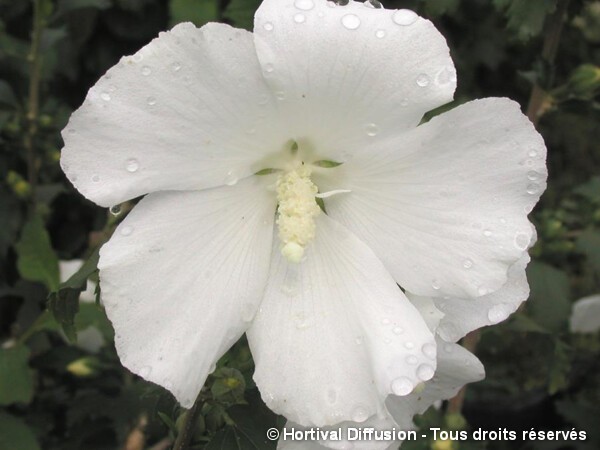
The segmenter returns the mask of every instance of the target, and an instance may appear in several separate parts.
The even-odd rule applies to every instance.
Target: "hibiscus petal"
[[[494,325],[507,319],[529,296],[529,287],[525,270],[530,258],[526,255],[509,269],[507,282],[498,290],[490,294],[474,299],[448,298],[434,298],[433,301],[438,309],[444,315],[439,324],[437,331],[439,335],[448,341],[456,342],[470,332],[484,326]],[[413,300],[412,296],[408,294],[409,299]]]
[[[330,216],[341,222],[372,248],[401,286],[418,295],[433,296],[478,297],[498,289],[506,282],[508,268],[525,254],[534,236],[534,231],[527,217],[546,185],[545,147],[542,139],[528,119],[521,113],[518,104],[507,99],[493,98],[467,103],[385,143],[378,144],[357,156],[351,161],[314,178],[321,191],[346,188],[353,192],[326,199],[326,207]]]
[[[254,29],[256,47],[265,77],[280,101],[280,110],[287,119],[297,141],[301,142],[308,137],[313,148],[325,158],[341,161],[373,140],[376,135],[379,139],[390,132],[414,127],[419,123],[424,113],[451,100],[456,86],[455,70],[444,38],[430,22],[407,10],[399,11],[369,8],[365,4],[351,1],[345,7],[326,0],[264,0],[256,13]]]
[[[268,154],[280,150],[290,136],[277,123],[273,97],[263,80],[251,33],[221,24],[209,24],[199,29],[189,23],[176,26],[172,31],[164,33],[130,57],[125,57],[104,75],[89,92],[85,102],[73,115],[63,133],[65,144],[61,159],[62,168],[78,190],[89,199],[103,206],[110,206],[146,193],[163,190],[193,190],[230,184],[264,167],[255,164]]]
[[[272,239],[275,206],[272,194],[265,189],[263,180],[252,177],[232,186],[194,192],[169,192],[150,194],[137,205],[118,227],[110,241],[101,249],[99,266],[103,300],[107,314],[114,326],[117,351],[124,366],[144,378],[170,390],[184,407],[191,406],[217,360],[244,332],[256,311],[267,279]]]
[[[290,263],[281,256],[278,245],[274,246],[269,282],[260,308],[248,332],[249,343],[256,363],[255,380],[268,407],[291,420],[305,426],[332,425],[346,420],[361,422],[383,410],[383,399],[392,391],[406,396],[417,383],[433,377],[435,365],[435,346],[433,336],[420,316],[370,249],[341,225],[322,214],[317,219],[316,240],[307,248],[305,261],[300,264]]]
[[[416,414],[421,414],[437,401],[449,399],[455,396],[465,384],[482,380],[485,376],[485,370],[480,361],[471,353],[459,345],[446,342],[439,337],[435,339],[438,347],[437,368],[436,373],[432,380],[418,387],[413,393],[404,397],[390,396],[386,402],[387,407],[390,414],[396,422],[402,426],[406,427],[408,423],[412,423],[412,417]]]

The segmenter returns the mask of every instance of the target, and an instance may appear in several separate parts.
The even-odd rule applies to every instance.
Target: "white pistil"
[[[283,245],[281,251],[282,255],[290,262],[299,263],[302,259],[307,244],[315,238],[315,218],[321,211],[315,199],[318,189],[316,185],[310,180],[311,170],[304,165],[278,176],[276,184],[276,189],[279,205],[277,223],[279,230],[279,237]]]

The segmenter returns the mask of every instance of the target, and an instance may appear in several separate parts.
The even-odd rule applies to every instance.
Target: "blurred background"
[[[97,79],[123,55],[131,54],[176,23],[190,21],[199,26],[212,20],[250,29],[259,0],[0,0],[0,450],[139,449],[269,449],[276,445],[265,441],[265,429],[285,423],[263,406],[252,380],[253,363],[246,342],[242,340],[220,361],[203,392],[203,403],[190,412],[183,411],[167,392],[136,377],[121,367],[115,352],[111,326],[97,302],[97,249],[133,205],[129,203],[111,211],[92,205],[74,190],[60,169],[61,130]],[[532,294],[528,302],[506,322],[469,336],[465,345],[474,350],[486,367],[487,379],[472,385],[458,397],[415,418],[421,428],[439,427],[446,430],[499,430],[585,430],[587,441],[520,441],[506,442],[434,442],[431,438],[405,444],[402,449],[600,449],[600,306],[593,313],[594,299],[584,302],[578,318],[570,319],[576,300],[600,293],[600,0],[387,0],[383,5],[389,8],[410,8],[433,21],[446,37],[459,74],[456,100],[443,110],[477,97],[504,96],[517,100],[545,138],[548,148],[549,186],[532,215],[539,236],[528,271]]]

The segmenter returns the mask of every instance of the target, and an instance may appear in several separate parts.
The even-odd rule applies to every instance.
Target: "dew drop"
[[[434,290],[439,290],[441,286],[440,285],[439,281],[434,279],[431,285]]]
[[[381,320],[382,325],[388,325],[390,324],[390,320],[386,318],[385,318]]]
[[[514,243],[516,248],[520,250],[526,250],[529,245],[530,241],[530,238],[528,234],[523,232],[517,232],[515,236]]]
[[[347,14],[342,17],[341,21],[343,26],[347,29],[352,30],[359,28],[361,21],[358,16],[357,16],[353,14]]]
[[[352,420],[356,422],[363,422],[367,420],[368,418],[368,413],[366,409],[361,406],[357,406],[352,413]]]
[[[499,304],[492,307],[488,312],[488,319],[492,324],[496,324],[504,320],[510,315],[510,311],[503,304]]]
[[[411,25],[416,21],[418,17],[416,13],[410,10],[406,9],[400,9],[394,13],[393,17],[393,21],[397,24],[403,26],[407,26]]]
[[[413,342],[409,341],[404,344],[405,348],[409,349],[413,349],[415,345],[414,344]]]
[[[437,349],[435,345],[431,343],[427,343],[423,345],[421,350],[424,355],[430,359],[431,359],[435,360],[437,351]]]
[[[528,172],[527,177],[530,181],[535,181],[539,179],[540,175],[538,172],[532,170]]]
[[[386,31],[382,29],[378,29],[375,34],[377,38],[381,39],[385,37],[386,35]]]
[[[95,183],[98,183],[100,180],[100,176],[98,174],[94,174],[91,178],[91,181]]]
[[[274,67],[273,64],[269,63],[268,63],[266,64],[265,65],[265,72],[270,73],[272,73],[274,71]]]
[[[148,97],[147,100],[147,104],[151,106],[153,106],[155,105],[157,101],[155,97]]]
[[[139,376],[143,378],[147,378],[150,375],[152,371],[152,367],[150,366],[144,366],[140,369],[139,374]]]
[[[532,195],[536,194],[539,191],[540,187],[537,183],[530,183],[527,187],[526,191],[528,194]]]
[[[529,149],[528,156],[532,158],[533,158],[537,156],[538,154],[536,150],[535,149],[531,149],[530,151]]]
[[[486,295],[488,293],[488,289],[483,286],[480,286],[478,289],[478,294],[481,296]]]
[[[303,14],[299,13],[294,16],[294,21],[299,24],[304,23],[306,20],[306,16]]]
[[[379,129],[376,124],[372,123],[370,123],[365,126],[366,134],[371,137],[373,137],[377,135],[379,131]]]
[[[134,173],[138,171],[139,167],[139,163],[137,159],[133,158],[129,159],[128,159],[126,163],[126,170],[131,173]]]
[[[308,11],[314,8],[314,2],[311,0],[297,0],[294,2],[294,6],[298,9],[306,11]]]
[[[452,67],[446,67],[443,69],[437,74],[436,79],[437,83],[441,85],[445,85],[456,81],[456,72],[454,68]]]
[[[118,216],[121,212],[121,206],[119,205],[114,205],[109,209],[110,213],[114,216]]]
[[[129,226],[123,226],[120,231],[121,235],[126,236],[127,236],[131,235],[133,231],[133,227]]]
[[[264,24],[263,27],[266,31],[273,31],[274,27],[274,25],[272,23],[268,22]]]
[[[417,357],[413,355],[409,355],[406,359],[406,362],[411,365],[416,365],[418,361],[418,359]]]
[[[279,100],[281,101],[285,100],[285,93],[282,91],[278,91],[275,93],[275,97]]]
[[[105,101],[110,101],[111,99],[111,97],[109,93],[107,92],[103,92],[100,94],[100,98]]]
[[[355,343],[358,345],[362,345],[363,339],[364,338],[360,337],[361,336],[355,338]]]
[[[394,334],[399,335],[403,334],[404,333],[404,329],[402,327],[396,326],[398,327],[394,327],[392,331],[393,331]]]
[[[181,68],[182,67],[180,63],[179,62],[175,62],[171,64],[171,68],[174,72],[178,72]]]
[[[470,259],[468,258],[463,261],[463,266],[465,269],[469,269],[473,267],[473,261]]]
[[[431,379],[434,375],[435,371],[434,371],[433,367],[427,364],[421,364],[417,369],[416,373],[418,378],[423,381],[427,381]]]
[[[239,179],[237,173],[236,175],[235,171],[231,170],[227,174],[224,181],[224,184],[228,186],[233,186],[237,183]]]
[[[142,75],[147,76],[149,76],[152,72],[151,68],[148,66],[143,66],[141,70]]]
[[[391,384],[391,388],[392,392],[396,395],[403,396],[407,395],[411,393],[413,389],[413,385],[410,379],[404,377],[400,377],[393,380]]]
[[[404,107],[408,106],[409,102],[408,98],[403,98],[400,102],[400,106],[403,107]]]
[[[417,76],[416,83],[419,87],[426,87],[429,85],[430,81],[430,79],[428,75],[423,73]]]
[[[491,230],[487,229],[483,231],[483,235],[486,237],[491,237],[493,234]]]

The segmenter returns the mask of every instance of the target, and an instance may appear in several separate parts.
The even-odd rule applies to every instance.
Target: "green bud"
[[[41,127],[47,128],[51,126],[53,122],[52,116],[51,116],[47,114],[42,114],[39,119],[39,123]]]
[[[21,175],[14,171],[9,171],[6,178],[6,182],[18,198],[25,199],[29,197],[31,193],[31,186]]]
[[[66,368],[68,372],[78,377],[88,377],[97,374],[97,369],[99,365],[98,360],[94,357],[83,357],[72,362],[68,364]]]
[[[569,89],[571,94],[582,98],[592,98],[600,88],[600,68],[592,64],[584,64],[575,69],[572,73],[568,83]]]

